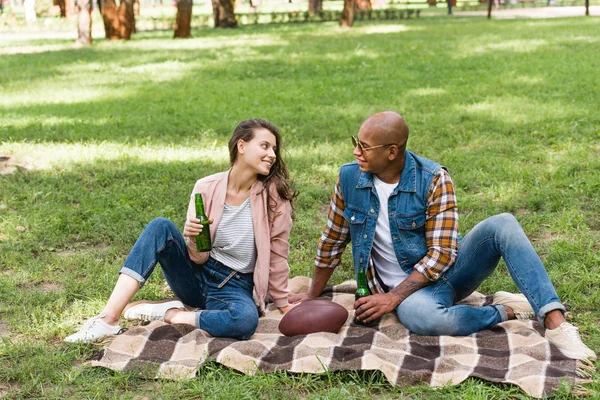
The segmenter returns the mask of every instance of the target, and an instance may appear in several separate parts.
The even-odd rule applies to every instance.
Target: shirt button
[[[413,228],[416,227],[416,224],[414,220],[412,223],[412,226]]]
[[[351,217],[351,221],[354,221],[355,220],[355,216],[354,215]]]
[[[365,234],[364,237],[365,239],[369,236]]]
[[[370,209],[370,213],[373,214],[374,213],[374,209]]]
[[[439,279],[439,274],[437,273],[435,273],[434,272],[433,277],[437,279],[438,277]]]
[[[362,257],[359,261],[361,264],[363,262],[363,258]]]

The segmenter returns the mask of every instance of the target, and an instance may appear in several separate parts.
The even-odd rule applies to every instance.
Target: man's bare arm
[[[314,276],[310,287],[308,291],[304,293],[294,294],[290,294],[288,298],[290,303],[295,303],[299,301],[304,301],[311,300],[319,296],[323,291],[328,281],[336,268],[319,267],[315,267]]]
[[[397,303],[394,308],[401,304],[404,300],[418,290],[428,286],[432,283],[429,279],[419,272],[414,270],[408,277],[397,286],[389,292],[397,298]]]

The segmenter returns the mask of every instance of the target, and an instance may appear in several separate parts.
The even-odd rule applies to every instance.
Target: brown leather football
[[[279,331],[286,336],[303,335],[318,332],[326,332],[337,333],[345,323],[348,317],[348,312],[343,306],[328,300],[310,300],[297,305],[284,315],[279,324]]]

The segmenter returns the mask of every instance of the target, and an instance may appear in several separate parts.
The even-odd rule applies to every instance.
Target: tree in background
[[[129,40],[133,31],[135,24],[135,20],[133,6],[134,0],[121,0],[119,6],[117,7],[115,0],[100,0],[101,6],[100,8],[104,24],[106,38],[112,40],[124,39]]]
[[[212,0],[213,11],[214,27],[217,28],[237,28],[237,23],[234,12],[233,1],[231,0]]]
[[[358,9],[363,10],[367,10],[372,9],[372,7],[371,0],[356,0],[356,5]]]
[[[60,17],[62,18],[66,18],[67,14],[67,2],[64,0],[54,0],[53,4],[59,7],[60,11]]]
[[[314,15],[321,12],[323,9],[322,5],[323,1],[324,0],[309,0],[309,11],[311,15]]]
[[[78,38],[76,42],[79,45],[90,45],[92,42],[92,37],[91,33],[92,21],[91,15],[92,9],[92,0],[77,0],[78,16]]]
[[[349,28],[353,26],[354,16],[355,0],[344,0],[344,4],[340,19],[340,26]]]
[[[177,12],[175,25],[174,30],[174,38],[186,38],[191,37],[191,24],[192,10],[193,0],[177,0]]]

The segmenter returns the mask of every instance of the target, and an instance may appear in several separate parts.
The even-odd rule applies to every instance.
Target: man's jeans
[[[565,308],[561,303],[542,263],[516,219],[510,214],[501,214],[489,218],[476,225],[459,244],[457,260],[447,273],[434,284],[415,292],[395,308],[400,321],[412,332],[423,335],[445,335],[460,336],[469,335],[480,330],[489,328],[507,319],[506,309],[501,305],[493,305],[478,307],[454,304],[470,295],[494,270],[502,256],[510,274],[520,291],[524,293],[543,326],[543,319],[548,312],[558,309],[564,312]]]
[[[157,218],[146,226],[128,256],[120,272],[137,280],[141,287],[151,274],[157,262],[160,264],[166,279],[174,294],[186,305],[202,309],[196,315],[196,326],[216,337],[226,337],[246,340],[252,336],[258,326],[258,312],[252,296],[253,288],[253,273],[246,274],[235,272],[221,263],[210,258],[204,265],[197,265],[190,260],[184,239],[177,227],[170,221],[164,218]]]

